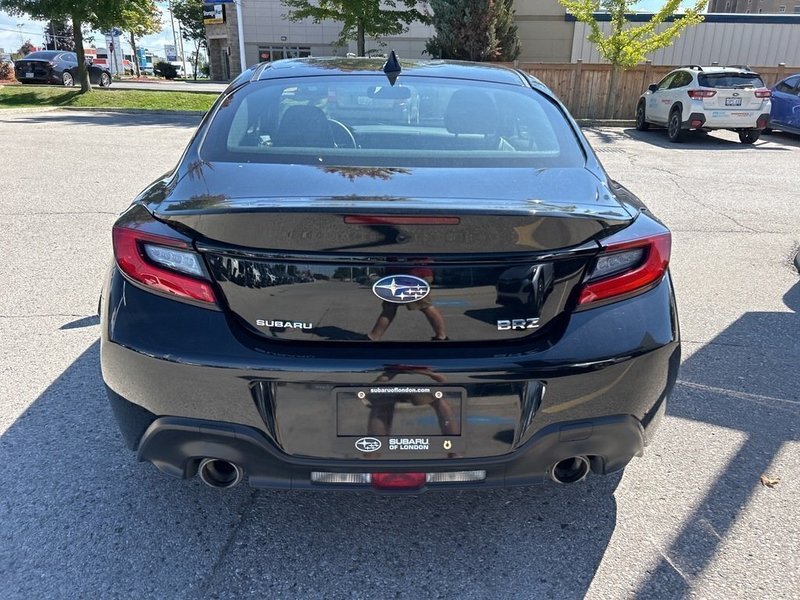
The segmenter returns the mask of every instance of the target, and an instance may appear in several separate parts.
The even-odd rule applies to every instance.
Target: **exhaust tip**
[[[565,484],[576,483],[586,478],[590,470],[590,464],[588,458],[584,456],[574,456],[560,461],[553,466],[550,475],[552,480],[561,484]]]
[[[243,470],[235,464],[226,460],[206,458],[202,460],[198,468],[198,474],[202,482],[210,487],[221,489],[230,488],[235,486],[240,483],[243,477]]]

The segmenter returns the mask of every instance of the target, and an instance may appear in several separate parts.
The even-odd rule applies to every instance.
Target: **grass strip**
[[[0,87],[0,108],[59,107],[108,108],[121,108],[154,110],[207,111],[219,94],[214,93],[169,91],[95,89],[84,94],[72,89],[46,86],[20,85],[9,85]]]

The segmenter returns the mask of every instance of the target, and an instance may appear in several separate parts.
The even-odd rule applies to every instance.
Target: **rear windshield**
[[[24,57],[26,59],[45,59],[50,60],[62,53],[57,51],[38,51],[29,54]]]
[[[582,166],[585,159],[574,133],[558,108],[543,95],[524,87],[450,79],[404,76],[393,87],[382,74],[313,77],[264,81],[248,85],[227,97],[217,111],[201,150],[202,157],[208,161],[287,163],[357,166],[521,167]]]
[[[764,83],[759,75],[752,73],[748,74],[744,73],[719,73],[717,74],[700,74],[698,77],[699,84],[704,87],[721,88],[759,88],[764,87]]]

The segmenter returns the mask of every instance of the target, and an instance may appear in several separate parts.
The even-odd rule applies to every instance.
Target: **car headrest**
[[[288,107],[281,119],[276,132],[272,137],[273,145],[295,147],[322,147],[326,148],[335,146],[334,140],[330,125],[325,114],[320,108],[309,105],[297,105]]]
[[[445,126],[450,133],[461,134],[496,134],[498,118],[496,106],[490,95],[484,91],[465,88],[454,91],[444,115]]]

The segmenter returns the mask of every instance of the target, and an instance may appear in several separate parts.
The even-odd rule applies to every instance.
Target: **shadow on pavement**
[[[652,127],[649,131],[641,132],[633,128],[620,129],[587,127],[582,129],[593,134],[593,139],[602,144],[613,144],[625,139],[631,139],[643,142],[666,149],[681,150],[723,150],[728,151],[757,149],[761,151],[791,151],[791,147],[800,148],[800,136],[779,133],[765,134],[753,145],[739,143],[738,139],[729,139],[719,136],[717,132],[687,132],[682,142],[674,143],[669,141],[665,129]]]
[[[196,128],[201,120],[202,115],[195,115],[158,113],[154,114],[143,113],[99,112],[83,112],[68,110],[57,110],[38,113],[17,113],[13,115],[6,115],[0,110],[0,122],[5,117],[10,118],[17,122],[43,125],[52,123],[119,127],[141,126],[145,125],[186,128]]]
[[[197,479],[190,482],[169,479],[151,466],[135,462],[134,455],[125,448],[108,407],[99,372],[97,341],[55,381],[0,438],[0,508],[0,566],[4,598],[65,597],[215,597],[275,593],[292,597],[348,597],[379,589],[379,596],[410,597],[425,589],[430,596],[466,594],[485,597],[516,589],[534,597],[582,597],[590,586],[616,525],[616,503],[613,493],[620,477],[593,478],[583,484],[479,492],[429,493],[418,496],[380,496],[371,494],[252,491],[243,485],[225,492],[204,487]]]
[[[714,482],[706,496],[689,517],[676,539],[647,579],[639,587],[639,596],[649,596],[656,589],[663,598],[682,598],[690,596],[692,582],[715,558],[726,538],[755,493],[761,489],[760,476],[771,472],[771,465],[784,444],[800,440],[797,424],[800,413],[800,315],[800,283],[796,283],[784,296],[783,301],[793,312],[748,312],[682,364],[679,383],[667,413],[673,416],[745,433],[745,440],[722,474]]]

